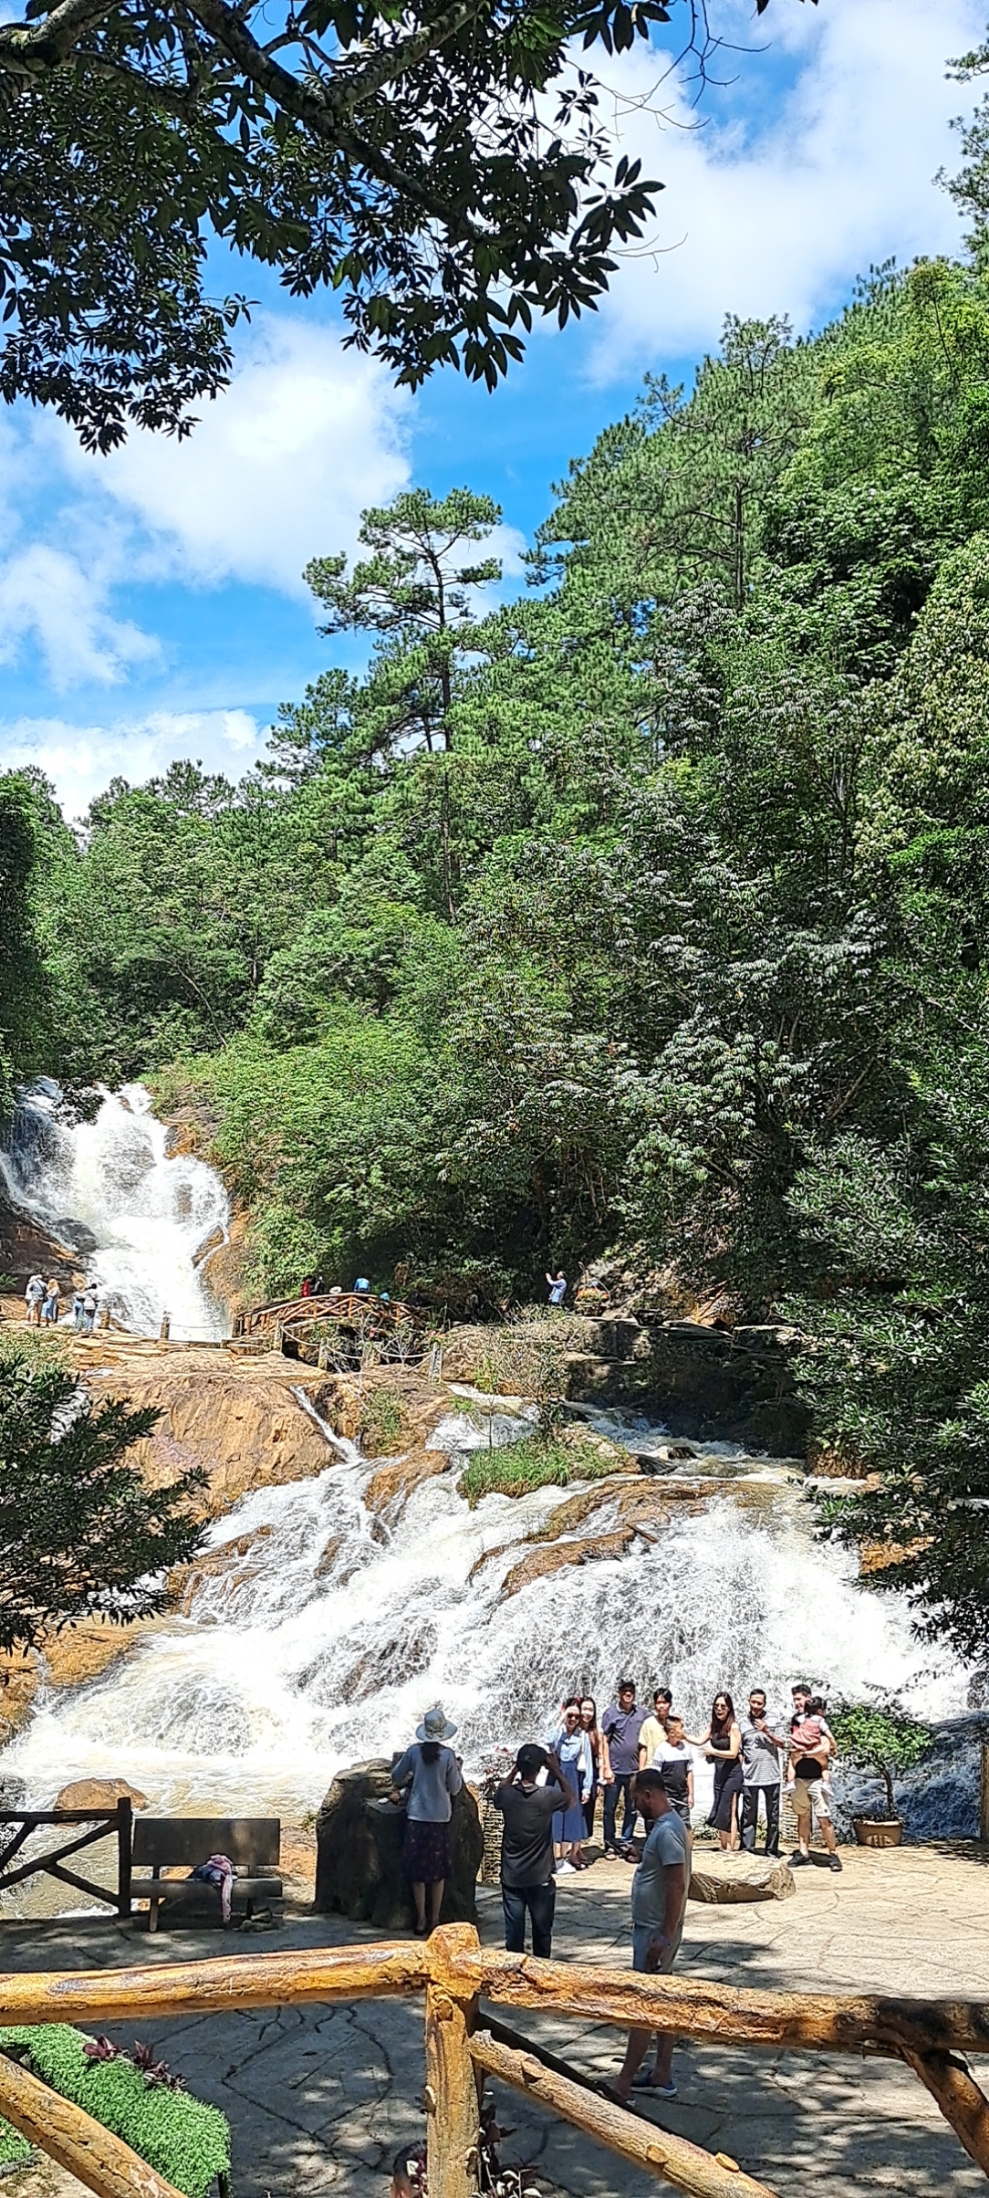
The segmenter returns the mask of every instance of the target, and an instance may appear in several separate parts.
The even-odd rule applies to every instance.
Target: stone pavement
[[[150,2041],[196,2092],[226,2111],[234,2132],[234,2198],[384,2198],[393,2153],[422,2134],[422,2004],[365,2003],[334,2010],[284,2008],[267,2014],[180,2019],[155,2027]],[[795,1899],[725,1908],[689,1904],[680,1974],[741,1985],[989,1998],[989,1853],[974,1849],[907,1848],[887,1854],[844,1848],[841,1877],[818,1865],[798,1873]],[[678,2101],[644,2108],[649,2116],[712,2150],[726,2151],[784,2198],[827,2192],[833,2198],[869,2191],[921,2198],[964,2198],[987,2188],[926,2092],[907,2070],[884,2060],[686,2045],[675,2052]],[[107,1919],[0,1925],[0,1970],[91,1968],[131,1963],[354,1941],[374,1936],[347,1922],[295,1913],[275,1932],[222,1942],[215,1932],[162,1931],[157,1938]],[[503,2157],[533,2162],[547,2192],[601,2198],[619,2188],[625,2198],[664,2188],[513,2094],[500,2095],[500,2119],[514,2131]],[[600,1862],[558,1888],[558,1957],[626,1965],[629,1867]],[[620,2055],[621,2035],[607,2029],[534,2016],[516,2022],[589,2071],[612,2071]],[[5,2179],[12,2198],[79,2198],[72,2179],[46,2167],[40,2175]],[[487,1942],[500,1940],[500,1899],[495,1891],[481,1890],[481,1933]],[[120,2044],[133,2042],[129,2025],[110,2031]]]

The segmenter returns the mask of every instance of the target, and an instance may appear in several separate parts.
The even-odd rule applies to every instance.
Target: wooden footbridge
[[[846,2055],[882,2055],[903,2061],[930,2093],[971,2159],[989,2180],[989,2103],[967,2065],[967,2055],[989,2055],[989,2003],[745,1990],[576,1963],[562,1964],[482,1947],[472,1926],[452,1925],[436,1930],[427,1943],[404,1941],[109,1970],[0,1976],[0,2025],[64,2022],[97,2025],[308,2004],[333,2005],[380,1998],[424,1998],[428,2198],[478,2198],[483,2086],[489,2078],[525,2095],[632,2164],[694,2198],[776,2198],[770,2187],[725,2152],[713,2154],[625,2107],[569,2064],[509,2028],[488,2011],[498,2005],[598,2024],[692,2037],[708,2045]],[[6,2056],[0,2053],[0,2114],[101,2198],[179,2198],[179,2194],[118,2138]]]
[[[399,1360],[410,1363],[423,1355],[428,1315],[401,1302],[366,1292],[338,1290],[263,1304],[235,1316],[231,1341],[242,1348],[272,1348],[319,1366],[354,1362],[371,1352],[379,1361]]]

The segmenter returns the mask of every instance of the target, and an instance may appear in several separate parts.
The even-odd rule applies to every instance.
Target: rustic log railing
[[[625,2107],[560,2058],[480,2011],[480,2000],[608,2025],[687,2035],[722,2045],[883,2055],[903,2061],[928,2089],[972,2160],[989,2176],[989,2105],[961,2055],[989,2053],[989,2003],[743,1990],[578,1964],[561,1964],[482,1948],[472,1926],[440,1928],[426,1944],[403,1942],[208,1960],[112,1971],[0,1975],[0,2024],[60,2022],[107,2023],[260,2009],[289,2004],[336,2004],[374,1998],[408,1998],[424,1991],[428,2198],[473,2198],[478,2188],[481,2089],[489,2075],[535,2100],[625,2159],[694,2198],[774,2198],[772,2191],[725,2154],[712,2154]],[[80,2109],[55,2096],[0,2053],[0,2112],[102,2198],[176,2198],[169,2185]]]
[[[416,1322],[424,1318],[403,1303],[393,1300],[384,1301],[372,1292],[325,1293],[259,1305],[236,1315],[233,1325],[233,1340],[284,1331],[295,1323],[323,1320],[345,1323],[365,1323],[370,1319],[384,1328]]]
[[[0,1811],[0,1894],[35,1875],[44,1874],[116,1909],[122,1917],[131,1914],[131,1874],[132,1802],[127,1795],[108,1808],[55,1809],[50,1811]],[[114,1890],[99,1884],[68,1867],[66,1859],[110,1837],[117,1841],[117,1882]],[[29,1837],[42,1827],[54,1827],[55,1844],[14,1863]],[[75,1827],[74,1837],[63,1836],[61,1828]],[[10,1837],[6,1836],[8,1827],[15,1827]],[[91,1828],[80,1832],[81,1825]]]

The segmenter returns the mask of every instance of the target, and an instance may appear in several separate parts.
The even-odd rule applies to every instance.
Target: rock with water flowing
[[[339,1914],[386,1931],[407,1933],[414,1923],[414,1905],[402,1861],[403,1811],[380,1809],[391,1787],[390,1761],[377,1758],[338,1772],[317,1814],[316,1911]],[[467,1784],[453,1800],[450,1828],[453,1870],[445,1891],[441,1921],[477,1923],[476,1884],[483,1858],[484,1842],[477,1800]]]

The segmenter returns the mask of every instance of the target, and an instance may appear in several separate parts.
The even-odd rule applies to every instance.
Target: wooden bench
[[[134,1816],[130,1899],[149,1901],[149,1932],[157,1931],[160,1906],[180,1902],[220,1914],[220,1890],[190,1876],[162,1878],[161,1870],[183,1867],[189,1872],[215,1853],[225,1854],[235,1867],[232,1894],[234,1907],[245,1904],[249,1915],[255,1902],[281,1901],[283,1889],[278,1869],[280,1858],[280,1819],[155,1817]],[[150,1877],[140,1877],[133,1873],[140,1868],[151,1870]]]

